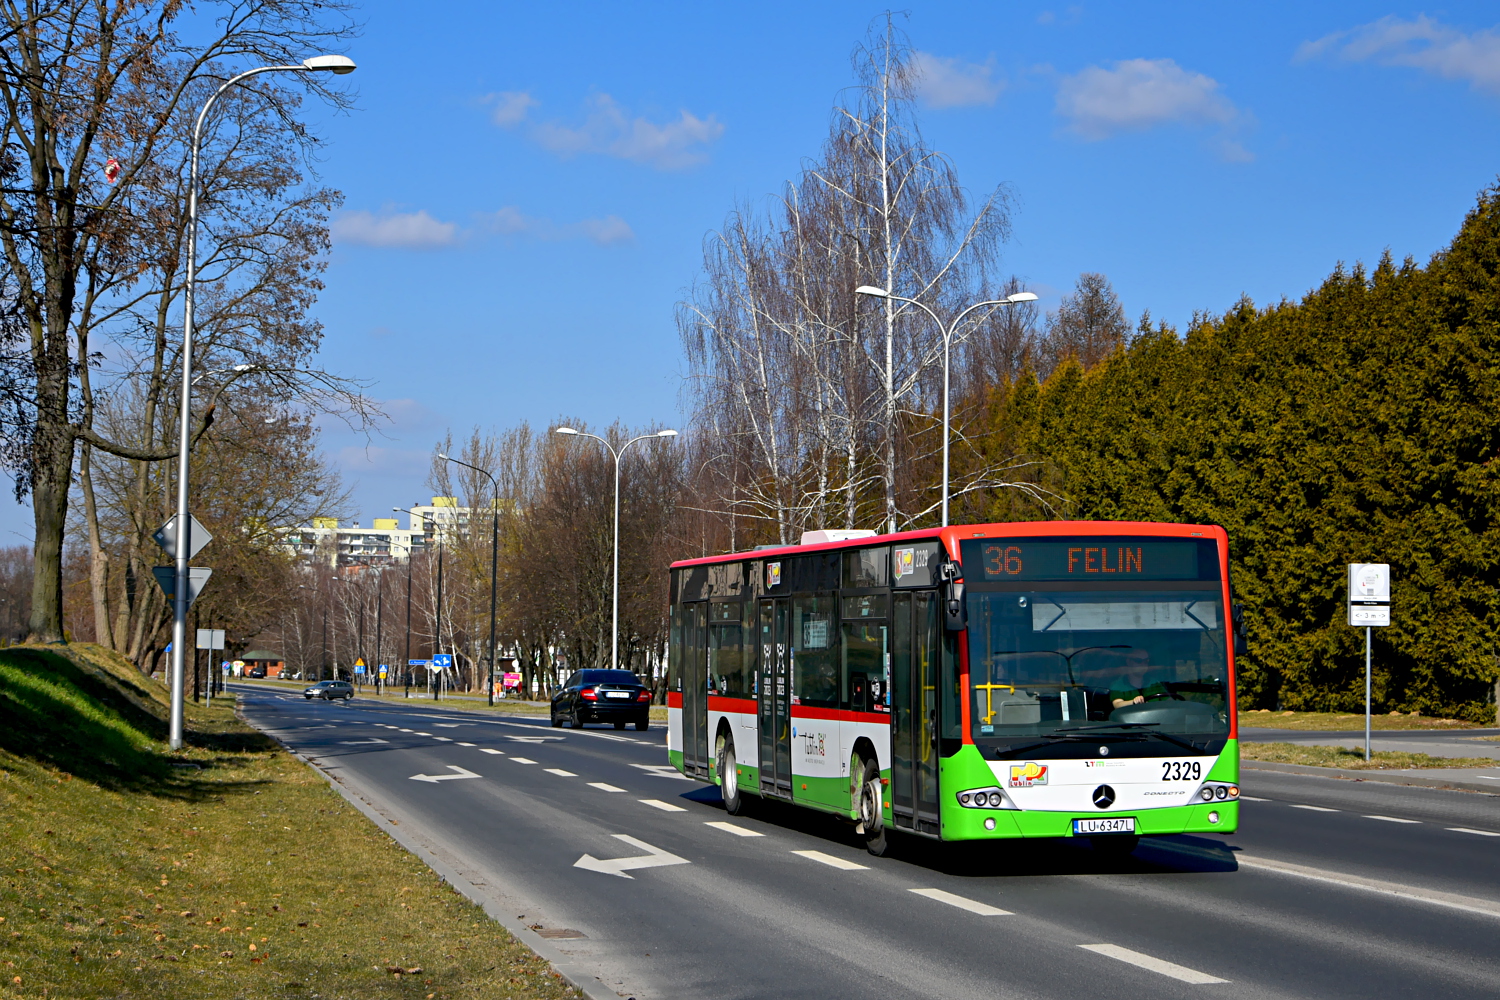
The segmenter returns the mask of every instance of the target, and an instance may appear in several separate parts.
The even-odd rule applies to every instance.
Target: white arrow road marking
[[[478,774],[454,765],[448,765],[449,769],[457,773],[446,775],[430,775],[422,774],[410,776],[410,780],[414,780],[432,783],[451,780],[457,780],[482,777]]]
[[[378,738],[372,738],[364,740],[342,741],[340,745],[355,745],[378,744],[388,744],[389,741]]]
[[[1013,913],[996,907],[935,888],[913,888],[911,892],[967,911],[977,915],[986,916],[1013,915]]]
[[[828,865],[841,870],[865,870],[869,867],[817,851],[809,850],[789,852],[796,855]]]
[[[1180,981],[1192,984],[1211,984],[1228,982],[1228,980],[1216,977],[1112,944],[1079,945],[1079,947]]]
[[[650,853],[643,856],[603,860],[597,859],[586,853],[573,866],[625,878],[634,878],[625,874],[626,870],[686,864],[692,863],[628,835],[616,834],[615,838]]]
[[[654,765],[648,764],[633,763],[632,766],[643,770],[655,776],[685,780],[691,780],[679,772],[671,764],[658,764]]]

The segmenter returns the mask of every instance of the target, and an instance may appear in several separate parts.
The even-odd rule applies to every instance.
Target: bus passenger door
[[[707,605],[703,603],[684,604],[682,666],[683,664],[682,695],[683,752],[685,769],[704,777],[709,777],[706,652],[707,636]]]
[[[935,834],[939,832],[937,789],[937,686],[939,641],[936,593],[929,591],[894,593],[892,615],[891,737],[892,759],[891,795],[893,822],[897,828]]]
[[[792,793],[789,707],[790,699],[790,679],[788,638],[789,604],[787,598],[763,599],[759,602],[758,629],[760,644],[758,695],[759,701],[760,761],[760,785],[762,795],[790,799]]]

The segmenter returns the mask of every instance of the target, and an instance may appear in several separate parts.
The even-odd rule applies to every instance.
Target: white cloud
[[[591,108],[583,125],[574,129],[554,122],[541,124],[533,131],[533,137],[545,148],[565,156],[583,153],[599,153],[670,170],[696,165],[708,159],[703,148],[717,140],[724,133],[724,126],[712,115],[702,119],[683,109],[675,121],[658,124],[641,117],[631,118],[611,96],[600,93],[590,100]]]
[[[486,103],[495,105],[491,113],[491,121],[499,127],[510,128],[520,124],[527,116],[529,109],[540,104],[528,91],[508,91],[488,95],[482,100]]]
[[[1147,129],[1159,125],[1176,122],[1192,124],[1229,124],[1239,115],[1236,107],[1221,94],[1218,82],[1205,75],[1184,70],[1173,59],[1134,59],[1117,62],[1109,69],[1094,65],[1061,80],[1056,101],[1056,111],[1070,121],[1070,128],[1086,139],[1099,140],[1119,131]]]
[[[545,241],[554,241],[583,238],[602,246],[634,241],[634,232],[620,216],[612,215],[601,218],[586,219],[576,223],[560,225],[545,217],[528,216],[513,206],[506,206],[485,218],[485,228],[498,235],[523,235]]]
[[[1004,88],[1004,81],[991,78],[995,68],[993,59],[983,64],[967,63],[952,57],[942,57],[927,52],[917,51],[913,60],[918,76],[917,90],[924,102],[932,108],[946,108],[993,104]]]
[[[1369,61],[1379,65],[1416,68],[1450,79],[1466,81],[1477,89],[1500,93],[1500,31],[1494,28],[1468,34],[1423,15],[1410,20],[1388,16],[1372,23],[1330,34],[1318,40],[1304,43],[1296,55],[1303,60],[1329,55],[1351,62]]]
[[[424,210],[408,213],[383,212],[379,215],[361,210],[345,213],[334,221],[331,228],[332,237],[336,242],[376,247],[392,247],[412,249],[429,249],[450,246],[459,239],[459,229],[455,223],[438,221]]]

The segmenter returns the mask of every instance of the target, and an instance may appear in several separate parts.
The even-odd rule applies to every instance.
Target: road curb
[[[325,779],[337,793],[368,818],[375,826],[435,873],[447,884],[475,904],[519,941],[549,963],[554,971],[589,1000],[621,1000],[622,995],[611,989],[595,976],[578,967],[572,960],[527,926],[507,915],[509,908],[501,908],[496,901],[477,892],[472,882],[439,858],[433,845],[426,843],[382,814],[312,759],[292,748],[274,735],[260,728],[243,715],[238,694],[235,698],[235,715],[244,723],[272,739],[286,751]]]
[[[1352,780],[1371,781],[1383,783],[1474,791],[1494,795],[1500,794],[1500,782],[1490,784],[1460,779],[1430,777],[1401,773],[1348,769],[1247,760],[1241,759],[1241,770],[1257,770]]]

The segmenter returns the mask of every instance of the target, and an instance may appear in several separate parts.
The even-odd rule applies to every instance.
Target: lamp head
[[[1006,301],[1012,303],[1018,303],[1035,301],[1039,298],[1036,294],[1029,292],[1018,292],[1007,296]]]
[[[340,55],[325,54],[306,58],[301,65],[310,71],[331,72],[341,76],[351,73],[357,68],[353,60],[346,56]]]
[[[449,456],[445,453],[438,453],[437,457],[442,460],[446,461],[450,460]]]
[[[554,429],[555,433],[566,435],[576,435],[580,433],[576,429],[569,427],[559,427]]]
[[[679,432],[673,429],[665,429],[658,432],[656,436],[662,438],[669,438],[677,436]]]
[[[867,295],[876,297],[887,298],[890,293],[886,290],[876,286],[870,285],[863,285],[856,288],[856,294]]]

